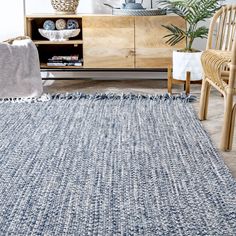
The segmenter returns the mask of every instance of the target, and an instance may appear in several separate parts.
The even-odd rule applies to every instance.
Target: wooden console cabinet
[[[171,67],[172,49],[183,48],[184,42],[179,43],[175,48],[171,47],[165,43],[166,39],[163,37],[169,32],[161,25],[174,24],[184,28],[186,27],[185,23],[180,17],[176,16],[122,16],[100,15],[69,15],[65,16],[59,15],[30,15],[25,17],[25,34],[33,39],[38,48],[40,59],[42,69],[58,69],[69,70],[77,67],[48,67],[46,63],[47,59],[54,55],[58,55],[79,54],[84,62],[83,66],[76,69],[129,69],[133,70],[138,69],[144,69],[167,68]],[[81,32],[79,36],[70,40],[62,42],[52,42],[45,39],[38,33],[38,28],[42,28],[44,21],[50,19],[55,21],[61,18],[68,19],[75,18],[79,21]]]
[[[166,38],[164,36],[170,33],[161,25],[169,25],[173,24],[183,29],[186,27],[184,20],[177,16],[145,16],[141,17],[135,17],[135,68],[167,68],[167,66],[172,64],[172,53],[174,49],[184,48],[184,41],[176,45],[174,48],[166,44]]]
[[[83,17],[83,21],[84,55],[85,68],[135,68],[135,27],[134,29],[135,18],[130,16],[119,17],[109,16],[86,16],[88,17]]]

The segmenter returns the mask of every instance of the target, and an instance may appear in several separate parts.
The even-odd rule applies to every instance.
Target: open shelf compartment
[[[30,29],[28,30],[30,35],[29,35],[32,39],[34,41],[46,41],[50,42],[39,33],[38,29],[43,28],[43,25],[46,20],[51,20],[54,22],[55,22],[59,19],[63,19],[67,21],[70,19],[74,19],[78,21],[79,25],[79,27],[81,30],[80,34],[78,36],[71,38],[71,40],[76,41],[82,41],[83,37],[82,26],[82,18],[67,18],[59,17],[57,18],[35,18],[30,20],[30,22],[31,22],[29,27]]]
[[[49,66],[47,65],[48,59],[53,57],[54,56],[79,56],[79,59],[83,59],[83,51],[82,46],[81,44],[76,46],[72,45],[74,44],[65,45],[61,44],[62,45],[38,45],[38,49],[41,67],[42,69],[51,68],[70,69],[75,68],[73,69],[79,68],[83,68],[83,64],[82,62],[82,66]]]

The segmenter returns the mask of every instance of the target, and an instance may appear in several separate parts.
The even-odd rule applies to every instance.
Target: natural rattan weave
[[[202,86],[199,117],[201,120],[205,120],[207,116],[208,101],[211,85],[215,88],[223,95],[225,100],[224,119],[223,131],[221,147],[224,151],[228,151],[232,149],[232,145],[235,121],[236,108],[236,104],[234,104],[234,96],[236,96],[236,5],[229,5],[221,8],[215,15],[211,23],[207,47],[207,50],[202,55],[202,63],[204,71],[204,78]],[[216,32],[216,38],[213,37]]]
[[[222,74],[225,70],[225,72],[229,70],[232,54],[231,52],[223,52],[220,50],[213,50],[209,49],[204,52],[201,59],[202,60],[202,64],[204,68],[204,73],[206,77],[211,78],[212,82],[217,85],[222,92],[223,92],[228,85],[227,81],[222,80]]]
[[[78,6],[79,2],[79,0],[51,0],[52,5],[55,10],[59,13],[66,14],[71,14],[76,13],[76,10]]]
[[[12,43],[16,40],[19,40],[30,39],[30,37],[26,36],[17,36],[19,37],[12,38],[5,41],[3,42],[10,44],[14,44]]]

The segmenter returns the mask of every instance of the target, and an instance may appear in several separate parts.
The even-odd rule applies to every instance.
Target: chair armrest
[[[209,50],[204,51],[201,58],[203,68],[205,77],[209,80],[210,80],[221,89],[224,90],[224,88],[228,85],[225,81],[227,80],[227,76],[229,71],[232,59],[232,52],[230,52],[218,50],[209,49]]]

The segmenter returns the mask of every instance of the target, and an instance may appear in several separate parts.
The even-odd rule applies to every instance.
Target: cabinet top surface
[[[26,18],[49,18],[47,17],[54,18],[71,18],[75,17],[90,16],[112,16],[109,14],[65,14],[49,13],[34,13],[26,15]]]
[[[81,18],[87,16],[95,16],[104,17],[108,16],[117,17],[128,17],[126,16],[120,16],[109,14],[72,14],[68,15],[64,14],[48,13],[49,14],[41,13],[38,13],[34,14],[30,14],[26,15],[26,18]],[[177,16],[175,15],[171,15],[167,14],[169,15],[158,15],[154,17],[160,17],[173,16]],[[139,17],[137,16],[132,16],[135,17]],[[130,17],[132,17],[131,14]],[[151,16],[146,16],[149,17]]]

